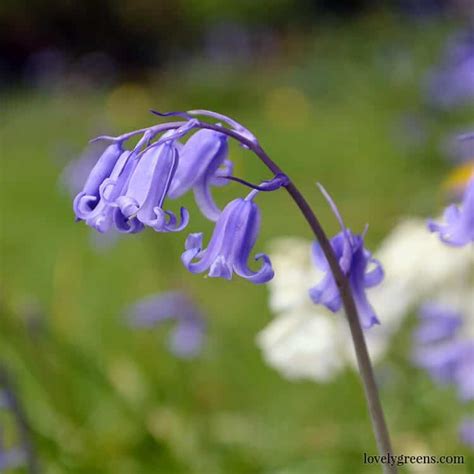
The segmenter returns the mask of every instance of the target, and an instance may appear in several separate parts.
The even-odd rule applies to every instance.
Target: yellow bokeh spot
[[[112,90],[107,99],[106,110],[108,118],[113,125],[122,128],[132,128],[139,127],[143,122],[144,118],[148,117],[151,103],[151,97],[147,88],[139,84],[131,83],[125,83]]]
[[[267,120],[275,126],[285,128],[300,128],[309,124],[312,119],[313,112],[312,107],[308,99],[302,91],[298,89],[290,87],[281,87],[269,91],[265,97],[264,106],[264,112]]]
[[[459,191],[464,189],[468,183],[469,179],[474,176],[474,158],[473,160],[463,164],[455,168],[449,175],[443,183],[443,187],[449,191]]]

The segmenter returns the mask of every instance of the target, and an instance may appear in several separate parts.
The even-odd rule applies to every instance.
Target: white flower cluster
[[[277,317],[257,335],[257,342],[267,363],[289,379],[310,379],[320,382],[329,381],[346,367],[356,367],[355,355],[347,322],[342,314],[334,314],[322,306],[313,304],[308,295],[308,289],[323,277],[313,264],[311,256],[311,242],[303,239],[289,237],[275,240],[271,246],[270,255],[276,275],[269,283],[269,306]],[[375,255],[381,262],[385,271],[385,279],[379,286],[369,290],[368,296],[382,324],[365,331],[369,352],[373,362],[381,359],[387,350],[391,337],[399,328],[405,315],[426,298],[449,304],[463,311],[474,324],[474,288],[472,278],[474,263],[474,248],[470,246],[459,248],[449,247],[439,241],[438,236],[428,233],[424,219],[410,218],[401,222],[382,243]]]

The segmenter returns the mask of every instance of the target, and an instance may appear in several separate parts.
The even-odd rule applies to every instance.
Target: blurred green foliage
[[[379,472],[379,468],[362,465],[362,452],[376,453],[357,374],[348,371],[331,384],[289,383],[265,365],[253,339],[270,319],[265,288],[253,286],[244,281],[220,281],[187,274],[179,260],[186,234],[160,235],[151,232],[122,238],[114,247],[99,253],[90,245],[90,229],[73,222],[70,197],[59,191],[58,178],[62,166],[54,156],[61,144],[79,150],[95,132],[98,123],[106,123],[112,133],[153,123],[146,108],[174,109],[211,108],[235,117],[254,131],[269,154],[286,170],[308,197],[325,226],[333,232],[337,224],[314,185],[320,180],[335,198],[348,224],[359,231],[369,221],[369,246],[373,248],[403,215],[433,215],[442,203],[440,184],[449,166],[440,159],[437,146],[444,133],[468,120],[468,110],[442,114],[423,108],[419,82],[449,28],[444,25],[402,26],[383,16],[373,16],[351,25],[329,28],[304,41],[304,51],[258,66],[224,69],[205,63],[161,73],[144,84],[124,84],[109,93],[63,91],[55,95],[19,90],[2,99],[2,160],[1,169],[2,271],[0,331],[0,355],[15,375],[32,428],[41,461],[47,473],[197,473],[335,474]],[[424,374],[410,366],[410,318],[380,370],[382,397],[397,451],[409,454],[467,454],[457,441],[456,426],[461,410],[452,391],[433,386]],[[209,336],[202,355],[195,361],[179,361],[166,351],[166,329],[136,333],[124,324],[123,307],[150,293],[181,287],[192,293],[209,315]],[[283,191],[259,197],[264,223],[256,250],[263,250],[271,236],[311,234]],[[237,175],[256,182],[269,174],[255,158],[236,146],[231,149]],[[203,230],[208,237],[212,227],[201,218],[190,198],[186,200],[193,215],[189,231]],[[421,124],[421,145],[402,125],[406,116],[415,116]],[[242,193],[243,189],[233,183],[218,193],[220,203]]]

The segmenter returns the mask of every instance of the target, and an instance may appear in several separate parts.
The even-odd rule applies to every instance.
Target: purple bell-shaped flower
[[[227,135],[203,128],[190,137],[180,150],[179,164],[170,187],[168,195],[171,198],[178,198],[193,188],[196,201],[201,211],[208,219],[216,221],[221,211],[213,200],[210,189],[210,185],[226,185],[226,180],[218,177],[222,175],[229,175],[233,172],[231,162],[227,160],[228,152],[228,140]]]
[[[252,191],[245,199],[239,198],[232,201],[225,207],[218,219],[211,239],[207,248],[203,249],[202,240],[202,233],[189,234],[185,244],[186,249],[181,258],[187,269],[193,273],[201,273],[207,270],[210,277],[220,277],[230,280],[234,271],[240,276],[256,284],[264,283],[270,280],[274,274],[269,258],[264,254],[257,254],[255,258],[264,262],[258,271],[251,270],[248,266],[248,259],[256,241],[260,225],[260,212],[258,206],[252,201],[257,191]]]
[[[185,208],[181,208],[181,223],[178,224],[176,216],[170,211],[163,210],[163,205],[169,189],[178,164],[178,150],[174,140],[168,140],[157,146],[153,146],[146,150],[138,160],[127,184],[125,192],[115,200],[117,207],[115,211],[115,223],[120,231],[128,232],[143,225],[148,226],[159,232],[174,232],[182,230],[188,224],[189,214]]]
[[[363,328],[369,328],[375,324],[379,324],[377,317],[367,298],[366,289],[377,285],[383,280],[384,272],[380,262],[374,258],[368,250],[364,248],[364,235],[355,235],[345,227],[342,218],[333,201],[320,185],[321,190],[330,204],[341,226],[342,231],[331,239],[330,243],[343,273],[348,277],[361,323]],[[342,306],[342,301],[338,287],[330,269],[329,264],[319,244],[316,241],[313,245],[313,259],[316,266],[326,273],[322,280],[315,286],[308,291],[314,303],[323,305],[333,312],[340,310]],[[374,267],[369,270],[370,264]]]

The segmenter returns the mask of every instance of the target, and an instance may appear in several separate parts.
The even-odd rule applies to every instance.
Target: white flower
[[[262,350],[267,363],[289,379],[311,379],[317,381],[329,381],[347,366],[355,367],[356,361],[349,329],[343,314],[333,314],[322,306],[312,304],[307,290],[321,279],[322,273],[313,266],[311,255],[311,242],[304,239],[287,237],[275,240],[269,252],[276,275],[269,283],[269,305],[276,317],[257,337],[257,343]],[[385,278],[381,285],[370,290],[368,297],[382,323],[365,332],[368,347],[372,360],[377,361],[385,354],[392,336],[400,326],[405,315],[425,298],[435,294],[470,307],[470,312],[474,313],[472,301],[472,285],[468,279],[474,263],[474,253],[472,248],[451,248],[440,242],[436,236],[428,232],[423,219],[407,219],[399,224],[385,240],[374,255],[382,262],[385,272]]]

